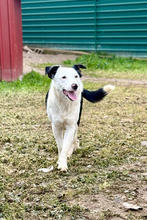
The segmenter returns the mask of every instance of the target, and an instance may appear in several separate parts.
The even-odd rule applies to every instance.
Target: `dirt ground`
[[[33,66],[34,65],[36,65],[44,63],[51,63],[57,65],[61,65],[63,61],[68,60],[75,60],[75,58],[79,56],[72,54],[56,54],[58,55],[52,54],[43,54],[33,53],[23,52],[23,73],[25,74],[32,71],[33,70],[38,72],[42,74],[44,74],[44,70],[43,69],[39,69]]]

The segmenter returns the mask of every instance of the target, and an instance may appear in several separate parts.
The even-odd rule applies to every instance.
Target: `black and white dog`
[[[80,68],[86,69],[86,67],[80,64],[77,64],[70,68],[58,66],[51,66],[45,68],[45,74],[48,74],[48,77],[52,79],[51,86],[46,96],[46,103],[47,113],[52,125],[53,133],[55,137],[58,149],[59,156],[58,163],[58,168],[62,171],[67,171],[68,167],[67,166],[67,157],[70,157],[74,150],[79,149],[79,143],[77,139],[77,132],[80,121],[81,113],[82,109],[83,97],[89,101],[94,103],[99,101],[103,99],[110,91],[114,89],[114,86],[110,85],[107,85],[100,89],[95,91],[89,91],[83,88],[81,80],[81,73]]]

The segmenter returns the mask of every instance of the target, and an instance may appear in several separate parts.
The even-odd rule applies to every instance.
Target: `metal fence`
[[[22,11],[23,33],[23,43],[28,45],[61,49],[72,50],[95,51],[103,51],[129,54],[131,53],[135,55],[142,56],[147,55],[147,1],[135,0],[124,0],[120,1],[116,0],[47,0],[22,0]]]

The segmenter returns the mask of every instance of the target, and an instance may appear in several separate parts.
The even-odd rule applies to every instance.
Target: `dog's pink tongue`
[[[77,99],[77,96],[75,92],[73,91],[68,91],[68,95],[70,99],[74,101],[75,100]]]

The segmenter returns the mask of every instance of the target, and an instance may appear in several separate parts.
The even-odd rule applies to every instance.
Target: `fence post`
[[[22,28],[21,7],[21,0],[0,0],[0,80],[11,81],[17,79],[22,73]]]

